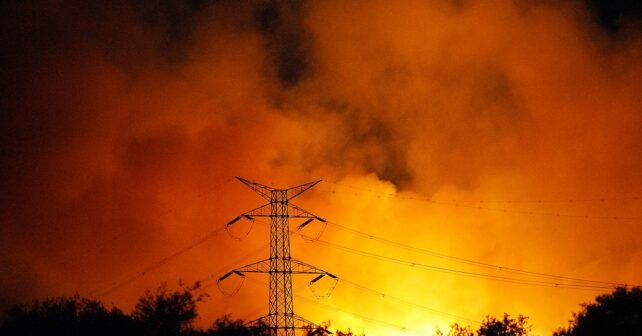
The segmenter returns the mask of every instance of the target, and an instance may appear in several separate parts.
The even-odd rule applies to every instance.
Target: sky
[[[267,313],[267,278],[253,275],[233,296],[221,294],[214,280],[231,269],[268,256],[269,233],[264,222],[240,220],[227,233],[219,227],[263,201],[233,177],[240,176],[279,188],[323,180],[294,203],[330,222],[325,226],[316,221],[292,237],[292,255],[339,276],[341,280],[326,299],[333,283],[326,278],[307,289],[305,275],[295,279],[295,312],[311,320],[374,335],[428,335],[455,322],[474,325],[488,315],[529,315],[535,334],[544,335],[564,326],[581,305],[609,289],[566,286],[579,283],[562,277],[632,285],[642,284],[642,8],[634,1],[486,1],[464,0],[404,1],[219,1],[195,0],[31,1],[0,4],[0,111],[0,309],[41,297],[81,294],[130,310],[145,289],[202,281],[209,298],[199,306],[201,327],[225,313],[249,320]],[[220,286],[228,295],[241,282],[232,278]],[[556,276],[537,277],[514,269]]]

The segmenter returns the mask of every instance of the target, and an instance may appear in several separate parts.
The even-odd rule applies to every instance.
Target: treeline
[[[197,304],[205,298],[199,294],[198,284],[191,287],[182,286],[177,290],[169,290],[163,286],[154,291],[147,291],[140,299],[131,313],[126,313],[116,307],[108,308],[100,301],[77,296],[52,298],[25,305],[17,305],[6,312],[4,319],[0,324],[0,335],[13,336],[64,336],[101,336],[105,335],[142,336],[269,336],[271,331],[266,325],[246,326],[243,321],[224,316],[205,329],[195,327],[194,323],[197,317]],[[627,288],[619,287],[611,293],[598,296],[594,302],[581,305],[581,310],[573,315],[568,326],[558,329],[552,336],[602,336],[611,335],[638,336],[642,335],[642,290],[638,288]],[[530,336],[531,328],[528,317],[520,315],[513,319],[506,313],[500,318],[488,316],[476,330],[469,326],[452,325],[448,331],[435,330],[435,336]],[[328,334],[325,329],[308,327],[302,334],[308,336]],[[349,330],[334,332],[338,336],[356,336]]]

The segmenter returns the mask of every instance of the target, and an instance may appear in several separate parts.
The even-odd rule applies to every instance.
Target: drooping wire
[[[569,281],[579,283],[588,283],[617,286],[622,284],[620,283],[610,282],[563,276],[525,270],[482,262],[448,255],[430,250],[413,246],[395,241],[351,228],[335,222],[328,221],[329,224],[336,228],[352,234],[366,239],[375,241],[410,251],[444,259],[477,266],[504,272],[520,274],[535,277],[539,277],[553,279],[563,281]]]
[[[337,244],[322,240],[320,240],[315,243],[346,252],[388,262],[416,268],[468,277],[488,280],[492,280],[500,282],[517,284],[544,287],[572,289],[600,291],[607,289],[612,290],[617,286],[573,284],[558,282],[549,282],[507,277],[460,270],[451,268],[435,266],[416,262],[399,259],[360,250]]]
[[[148,274],[148,273],[161,267],[178,257],[214,237],[224,230],[224,226],[218,228],[171,254],[149,265],[132,276],[118,283],[98,294],[97,298],[102,298],[139,279]]]
[[[367,322],[388,328],[396,330],[407,331],[412,331],[417,332],[422,334],[425,332],[415,329],[407,328],[403,326],[388,322],[383,321],[368,317],[345,310],[341,308],[335,307],[315,301],[294,292],[293,291],[293,295],[299,299],[312,304],[318,305],[327,309],[333,312],[340,311],[347,314],[358,318],[363,321]],[[248,276],[248,280],[255,283],[263,285],[267,285],[267,283],[263,281]]]
[[[105,290],[95,295],[99,298],[106,296],[136,280],[144,276],[148,273],[162,266],[176,257],[186,252],[213,237],[212,234],[216,235],[221,230],[215,230],[206,235],[203,241],[198,240],[194,242],[197,245],[189,247],[184,251],[180,250],[156,262],[152,263],[144,269],[121,281],[115,281]],[[112,242],[122,238],[124,236],[141,230],[141,225],[132,230],[124,230],[112,237],[106,240],[108,242]],[[232,178],[228,178],[208,189],[211,192],[217,190],[233,180]],[[101,249],[106,248],[107,244],[102,242]],[[203,194],[201,193],[199,197]]]
[[[231,238],[235,240],[240,241],[246,238],[252,230],[254,225],[254,220],[252,219],[248,228],[241,236],[237,236],[233,233],[231,229],[231,225],[225,225],[225,229],[228,234]]]
[[[364,194],[364,192],[378,194],[386,197],[404,200],[410,200],[451,207],[472,209],[495,212],[529,215],[536,215],[550,217],[558,217],[582,219],[607,220],[640,220],[642,217],[612,216],[600,216],[581,214],[572,214],[556,212],[525,210],[520,210],[505,208],[499,208],[468,204],[476,202],[466,202],[454,200],[439,200],[430,198],[403,196],[392,193],[385,193],[370,189],[351,186],[323,180],[329,183],[361,191],[360,193],[355,192],[354,194]],[[629,199],[633,199],[638,200],[638,197],[633,197]]]
[[[333,285],[329,288],[327,293],[323,294],[319,294],[314,288],[314,283],[321,278],[319,277],[307,283],[307,286],[312,294],[318,299],[322,299],[329,298],[336,287],[338,281],[335,276],[331,281],[334,281]],[[297,228],[297,230],[289,230],[290,234],[297,234],[304,240],[308,242],[314,242],[318,241],[325,230],[327,226],[328,222],[322,222],[323,228],[317,236],[311,239],[304,235],[300,231],[300,227]],[[271,224],[260,219],[254,219],[258,222],[265,225],[269,225]]]
[[[307,286],[310,291],[315,298],[320,300],[329,298],[332,294],[338,283],[338,278],[333,278],[330,280],[334,282],[333,283],[327,291],[326,293],[322,294],[319,293],[314,287],[315,287],[313,282],[312,281],[308,282]]]
[[[542,287],[598,291],[603,291],[605,288],[610,290],[626,284],[619,284],[611,282],[599,281],[551,275],[547,274],[527,271],[506,267],[506,271],[513,271],[516,273],[523,273],[528,276],[543,275],[559,281],[546,281],[509,277],[466,271],[450,268],[436,266],[389,257],[359,250],[320,239],[318,239],[312,242],[322,245],[347,252],[407,266],[468,277],[490,280],[501,282]],[[456,258],[467,261],[472,264],[484,265],[484,263],[474,261],[461,258]],[[502,266],[487,264],[486,265],[497,270],[501,270]],[[375,239],[375,236],[363,233],[360,233],[371,239]],[[454,260],[456,257],[435,253],[435,255],[439,255],[446,256]],[[256,220],[264,224],[270,224],[264,221]],[[298,232],[290,230],[291,235]],[[337,223],[327,222],[333,225],[337,225]],[[433,252],[424,249],[425,252]]]
[[[202,277],[201,283],[205,283],[214,278],[218,276],[222,273],[227,271],[242,261],[248,259],[248,258],[257,254],[262,251],[267,249],[269,245],[266,244],[242,256],[234,261],[229,263],[224,266],[220,267],[215,271],[203,278]],[[211,283],[202,286],[200,290],[206,290],[210,288],[217,283]]]
[[[394,330],[405,332],[413,332],[422,335],[427,333],[421,330],[411,328],[401,325],[369,317],[364,315],[358,314],[348,310],[335,306],[330,305],[316,301],[310,299],[298,294],[294,293],[292,294],[297,297],[297,298],[311,304],[317,305],[327,310],[335,313],[339,311],[357,318],[365,322],[378,325],[384,327]]]
[[[216,285],[218,289],[223,295],[227,297],[231,297],[237,294],[245,282],[246,276],[242,275],[243,276],[238,276],[241,278],[241,282],[237,284],[237,286],[231,291],[226,291],[221,285],[222,279],[218,279],[216,282]]]
[[[129,229],[123,230],[112,237],[103,241],[107,242],[111,242],[116,241],[129,234],[142,230],[143,226],[136,226],[133,230]],[[216,191],[225,185],[233,180],[232,178],[228,178],[216,184],[207,190],[208,192],[212,192]],[[160,212],[161,214],[165,214],[174,210],[170,208]],[[205,192],[201,192],[196,195],[200,198]]]
[[[319,294],[314,289],[314,287],[310,280],[306,285],[317,300],[321,300],[329,298],[338,284],[340,282],[346,284],[375,296],[397,302],[407,306],[417,308],[435,314],[452,318],[459,321],[463,321],[474,324],[479,325],[479,321],[464,317],[455,314],[449,313],[432,308],[409,301],[359,284],[346,279],[342,277],[337,277],[332,279],[334,282],[327,294]],[[245,277],[252,281],[261,282],[249,277]],[[207,289],[207,287],[203,287],[203,289]],[[302,286],[296,289],[302,288]]]
[[[574,198],[546,199],[542,198],[538,199],[513,199],[515,200],[507,199],[503,200],[465,199],[441,199],[429,198],[432,200],[440,202],[463,203],[579,203],[602,202],[641,201],[642,197],[634,195],[635,196],[619,196],[605,197],[583,198]],[[322,181],[330,184],[345,188],[364,191],[371,193],[379,194],[392,197],[402,197],[391,193],[386,193],[375,190],[375,189],[359,187],[339,182],[323,179]]]
[[[455,319],[456,320],[463,321],[474,324],[479,325],[480,323],[479,321],[457,315],[445,312],[419,304],[379,291],[348,280],[342,277],[339,279],[342,284],[347,284],[355,288],[368,293],[374,296],[384,299],[389,299],[408,306],[421,309],[431,313]]]
[[[315,236],[311,237],[307,235],[305,235],[302,231],[303,227],[298,226],[295,232],[305,241],[310,242],[315,242],[319,240],[323,235],[326,229],[328,224],[326,220],[325,222],[321,222],[322,225],[321,228]]]

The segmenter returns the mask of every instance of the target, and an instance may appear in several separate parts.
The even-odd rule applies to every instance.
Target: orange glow
[[[38,297],[69,294],[95,295],[178,250],[263,201],[232,178],[237,175],[280,188],[320,179],[326,179],[294,203],[330,221],[321,239],[362,251],[434,266],[504,276],[515,276],[397,248],[338,229],[333,222],[392,241],[466,259],[549,274],[642,285],[642,201],[638,198],[642,189],[642,42],[638,35],[614,38],[591,24],[586,8],[579,5],[533,5],[525,1],[315,1],[304,6],[298,26],[309,34],[309,73],[290,86],[275,80],[271,41],[253,27],[254,5],[217,4],[196,18],[187,55],[175,64],[164,64],[155,48],[131,57],[133,71],[96,41],[108,29],[82,20],[75,25],[95,29],[95,35],[78,37],[73,26],[60,34],[71,36],[74,48],[52,48],[16,85],[17,95],[5,105],[18,111],[4,146],[7,176],[0,218],[0,256],[9,271],[0,273],[1,305]],[[493,281],[399,265],[292,236],[292,255],[353,282],[384,293],[386,297],[339,282],[331,297],[317,302],[305,285],[309,278],[295,278],[295,312],[313,321],[331,321],[334,328],[365,332],[368,336],[428,334],[463,320],[400,303],[399,298],[441,312],[480,321],[487,315],[529,315],[536,334],[549,334],[600,291],[539,287]],[[269,254],[267,250],[246,255],[269,242],[265,226],[257,222],[242,242],[223,233],[103,298],[128,310],[145,290],[164,283],[203,281],[211,298],[200,306],[201,326],[228,312],[235,318],[253,319],[267,312],[267,286],[248,280],[234,298],[221,295],[211,279]],[[157,32],[124,15],[132,41],[156,43]],[[250,227],[248,221],[239,221],[234,232],[242,236]],[[428,198],[439,200],[484,200],[480,203],[426,202]],[[314,222],[305,231],[314,237],[322,226]],[[68,14],[60,7],[54,15],[64,22]],[[488,202],[506,200],[535,202]]]

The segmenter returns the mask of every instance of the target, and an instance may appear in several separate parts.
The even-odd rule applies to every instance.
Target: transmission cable
[[[188,245],[165,257],[149,265],[132,276],[118,283],[98,294],[97,298],[102,298],[109,295],[114,292],[138,279],[143,277],[150,272],[159,268],[176,258],[216,236],[225,229],[225,225],[217,229],[210,232],[204,236],[196,240]]]
[[[429,198],[432,200],[441,202],[464,203],[578,203],[601,202],[611,202],[634,201],[642,200],[642,197],[634,195],[635,196],[618,196],[604,197],[582,198],[570,198],[548,199],[544,198],[534,199],[503,199],[505,200],[497,199],[493,200],[477,199],[441,199]],[[359,187],[339,182],[323,179],[322,181],[330,184],[345,188],[364,191],[371,193],[380,194],[393,197],[399,197],[392,193],[381,192],[377,190],[369,188]]]
[[[361,193],[353,193],[356,194],[364,194],[364,192],[377,194],[392,198],[430,203],[431,204],[441,205],[458,208],[464,208],[488,211],[506,213],[510,213],[528,215],[537,215],[551,217],[558,217],[584,219],[609,220],[640,220],[642,217],[612,216],[600,216],[580,214],[573,214],[554,212],[526,210],[519,210],[504,208],[498,208],[478,205],[466,204],[460,204],[463,203],[470,203],[450,200],[438,200],[430,198],[403,196],[392,193],[387,193],[369,189],[350,186],[324,180],[322,180],[327,182],[356,190],[361,190]],[[633,199],[638,200],[638,197],[633,197],[629,199]]]
[[[368,257],[415,268],[417,268],[445,273],[458,275],[467,277],[491,280],[508,283],[536,286],[558,288],[572,289],[591,290],[596,291],[606,289],[614,289],[616,286],[574,284],[558,282],[551,282],[514,278],[480,273],[460,270],[451,268],[437,266],[399,259],[360,250],[322,240],[319,240],[315,243],[354,254]]]
[[[502,282],[543,287],[600,291],[603,289],[615,289],[619,284],[604,282],[598,282],[594,284],[586,283],[565,283],[561,281],[552,282],[548,281],[542,281],[493,275],[455,269],[431,265],[389,257],[352,248],[320,239],[307,241],[351,253],[398,264],[440,272],[454,274],[462,276],[491,280]],[[298,231],[290,230],[291,234],[300,234]],[[265,224],[269,223],[259,220],[256,221]]]
[[[357,289],[383,299],[389,299],[408,306],[420,309],[435,314],[474,324],[479,325],[480,323],[479,321],[457,315],[445,312],[397,297],[365,286],[348,280],[342,277],[339,277],[340,282],[351,286]]]
[[[422,334],[425,334],[425,332],[420,330],[408,328],[404,326],[376,319],[362,315],[337,307],[322,303],[308,298],[294,292],[292,294],[299,299],[312,304],[317,305],[326,309],[332,312],[340,311],[347,314],[358,318],[363,321],[396,330],[405,331],[410,331]],[[267,283],[263,281],[256,279],[252,277],[248,277],[248,280],[263,285],[267,285]]]
[[[570,281],[578,283],[587,283],[607,285],[617,286],[623,284],[613,282],[593,280],[580,278],[571,277],[531,271],[487,263],[474,260],[457,257],[410,245],[398,242],[385,238],[351,228],[335,222],[328,221],[327,224],[344,231],[366,239],[379,242],[393,246],[410,251],[444,259],[477,266],[505,272],[528,275],[528,276]]]
[[[404,332],[408,331],[417,333],[423,335],[427,332],[420,330],[406,327],[402,325],[392,323],[369,317],[346,310],[345,309],[330,305],[313,300],[296,293],[292,294],[297,297],[297,298],[306,302],[317,305],[323,308],[332,312],[340,311],[349,315],[353,316],[366,322],[389,328],[394,330],[398,330]]]

